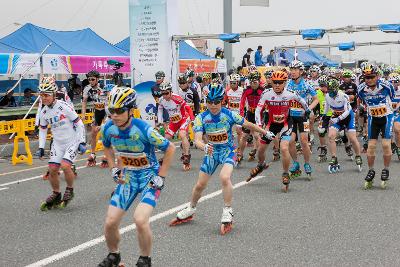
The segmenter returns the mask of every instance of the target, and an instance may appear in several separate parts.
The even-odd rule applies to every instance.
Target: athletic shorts
[[[355,115],[353,111],[350,111],[349,115],[344,119],[339,121],[339,122],[329,126],[334,128],[338,131],[345,130],[345,129],[350,132],[354,131],[354,132],[356,131],[355,120]]]
[[[121,209],[125,211],[129,211],[128,210],[136,198],[139,193],[141,193],[140,203],[146,203],[154,208],[156,205],[160,195],[161,191],[155,189],[149,185],[149,182],[153,176],[158,175],[158,169],[152,168],[145,171],[130,171],[124,170],[123,173],[125,180],[129,180],[124,184],[118,184],[110,201],[109,204],[113,206]]]
[[[391,139],[393,126],[394,116],[393,114],[390,114],[384,117],[376,117],[368,116],[368,139],[378,139],[379,134],[381,134],[382,138],[385,139]]]
[[[292,120],[289,116],[288,120],[287,125],[286,127],[284,123],[271,123],[270,127],[269,125],[269,130],[277,136],[279,133],[280,135],[280,140],[289,141],[291,140],[292,126]],[[261,138],[260,141],[261,144],[270,144],[272,140]]]
[[[215,149],[213,155],[205,155],[203,159],[202,166],[201,164],[200,171],[201,171],[211,176],[215,171],[219,165],[230,164],[234,166],[235,166],[236,162],[236,155],[234,151],[234,148],[228,147],[227,148]]]
[[[394,115],[394,122],[396,122],[400,123],[400,113],[398,112],[397,111]]]
[[[256,123],[255,118],[255,112],[253,112],[247,111],[246,114],[246,120],[248,120],[250,122],[255,124]]]
[[[65,144],[59,144],[53,141],[51,145],[50,154],[50,158],[48,163],[49,165],[53,165],[60,166],[60,165],[62,161],[71,165],[72,165],[77,155],[77,151],[79,144],[78,142],[71,143]]]
[[[183,131],[189,132],[188,131],[190,120],[190,118],[185,118],[187,119],[183,119],[176,123],[169,122],[168,128],[166,133],[171,136],[173,136],[178,130]]]
[[[306,130],[304,126],[305,123],[308,124],[308,120],[305,119],[305,117],[292,117],[291,116],[293,125],[292,132],[295,133],[297,136],[298,131],[300,133],[306,132]],[[309,130],[308,128],[308,130],[307,133]]]
[[[92,125],[95,126],[99,126],[101,125],[103,121],[106,116],[106,112],[105,109],[101,110],[96,110],[95,108],[94,115],[94,120]]]
[[[320,121],[319,124],[319,126],[317,127],[323,128],[325,130],[323,134],[325,134],[327,131],[329,127],[329,123],[331,118],[331,116],[323,116]]]

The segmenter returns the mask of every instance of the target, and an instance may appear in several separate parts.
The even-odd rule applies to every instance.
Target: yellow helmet
[[[108,98],[108,108],[116,109],[119,108],[125,108],[127,109],[136,108],[136,99],[137,97],[136,92],[134,89],[127,87],[119,86],[115,86],[112,90]]]

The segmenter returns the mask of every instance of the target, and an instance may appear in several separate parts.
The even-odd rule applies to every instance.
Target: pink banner
[[[113,66],[107,64],[107,60],[113,60],[124,63],[124,66],[118,70],[121,73],[130,73],[130,57],[116,57],[94,56],[77,56],[73,55],[69,56],[59,55],[52,55],[48,54],[43,56],[43,63],[44,73],[58,73],[63,74],[73,73],[75,74],[86,73],[92,70],[96,70],[100,73],[114,73]]]

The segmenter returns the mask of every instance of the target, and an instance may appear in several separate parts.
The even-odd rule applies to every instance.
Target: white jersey
[[[54,142],[60,144],[66,144],[76,142],[81,142],[85,140],[85,136],[80,136],[74,127],[74,123],[78,122],[80,118],[70,105],[65,102],[57,99],[52,107],[44,106],[41,110],[39,117],[39,126],[43,129],[47,129],[48,125],[50,125],[53,137]]]
[[[94,105],[94,108],[97,110],[104,110],[106,106],[107,102],[107,93],[102,90],[101,89],[99,85],[95,88],[94,88],[89,85],[88,85],[84,88],[83,92],[83,96],[84,98],[88,98],[88,101],[93,101]]]
[[[159,100],[158,109],[158,122],[163,122],[163,110],[165,109],[168,113],[170,120],[170,122],[175,123],[187,118],[188,116],[186,108],[184,108],[188,105],[186,103],[182,97],[176,94],[172,93],[171,99],[167,100],[163,97],[162,96]]]
[[[234,111],[238,113],[240,113],[240,103],[242,96],[243,92],[243,88],[242,87],[238,87],[236,90],[230,89],[226,92],[227,104],[229,110]]]
[[[325,94],[325,107],[324,114],[328,114],[326,113],[331,109],[333,113],[333,117],[337,117],[341,120],[345,119],[350,113],[352,110],[350,103],[349,96],[343,92],[342,91],[338,91],[338,93],[335,98],[330,98],[329,94]]]

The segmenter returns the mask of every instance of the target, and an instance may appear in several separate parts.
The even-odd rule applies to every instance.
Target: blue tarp
[[[399,33],[400,31],[400,24],[380,24],[379,27],[380,30],[384,32],[391,33]]]
[[[40,53],[51,41],[52,45],[46,50],[46,54],[74,55],[103,56],[128,56],[129,54],[115,47],[88,28],[82,30],[72,31],[57,31],[39,27],[30,23],[27,23],[19,29],[12,33],[0,39],[0,43],[4,44],[15,49],[9,52],[22,53]]]
[[[23,51],[9,46],[0,42],[0,53],[23,53]]]
[[[310,66],[314,64],[330,66],[329,64],[332,64],[332,66],[337,66],[340,64],[330,61],[321,55],[314,51],[310,52],[311,51],[306,51],[302,49],[297,49],[297,60],[301,61],[303,62],[305,66]],[[294,60],[294,56],[295,50],[293,49],[288,49],[285,54],[289,62],[293,61]],[[282,51],[278,51],[278,56],[279,54]]]
[[[344,51],[353,51],[355,48],[355,42],[349,42],[347,43],[342,43],[338,44],[338,46],[339,50]]]
[[[240,34],[238,33],[232,33],[230,34],[220,34],[219,37],[220,40],[232,43],[235,43],[240,41]]]
[[[213,59],[213,58],[206,55],[194,48],[184,41],[180,41],[179,46],[179,59]],[[116,47],[125,51],[129,53],[130,49],[130,39],[129,37],[125,39],[114,45],[116,46]]]
[[[307,51],[307,53],[321,61],[322,62],[318,64],[322,64],[329,67],[338,67],[339,65],[339,63],[337,63],[328,59],[317,52],[311,49]]]
[[[306,30],[301,30],[300,32],[303,38],[303,39],[308,40],[312,40],[321,39],[324,35],[325,34],[325,30],[323,29],[304,29]]]

